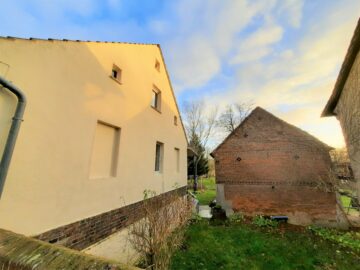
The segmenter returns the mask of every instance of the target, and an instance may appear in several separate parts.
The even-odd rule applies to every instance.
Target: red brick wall
[[[34,237],[40,240],[65,246],[73,249],[80,250],[85,248],[126,227],[137,221],[143,217],[143,200],[135,203],[125,206],[85,219],[77,221],[73,223],[50,230]],[[165,204],[167,198],[172,195],[185,196],[187,187],[185,186],[174,190],[170,191],[154,197],[150,198],[150,200],[160,200]]]
[[[326,193],[307,186],[275,185],[232,185],[226,184],[224,188],[225,198],[232,201],[232,205],[234,210],[254,216],[259,214],[268,215],[285,215],[289,217],[293,223],[301,224],[320,223],[336,223],[336,198],[334,193]]]
[[[244,123],[229,137],[223,143],[213,154],[215,158],[216,178],[217,183],[225,184],[225,200],[232,201],[232,208],[251,214],[255,213],[274,214],[285,214],[297,211],[303,211],[316,218],[321,216],[327,219],[334,219],[336,214],[336,198],[334,193],[321,192],[314,189],[320,178],[326,181],[331,164],[328,147],[307,133],[275,117],[261,108],[256,108]]]

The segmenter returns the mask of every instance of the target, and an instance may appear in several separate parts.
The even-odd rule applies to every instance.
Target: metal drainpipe
[[[11,83],[6,80],[0,76],[0,85],[6,88],[11,92],[17,97],[18,101],[16,109],[9,132],[6,143],[4,149],[0,164],[0,197],[1,197],[8,170],[12,156],[20,126],[24,112],[26,104],[26,98],[22,91]]]

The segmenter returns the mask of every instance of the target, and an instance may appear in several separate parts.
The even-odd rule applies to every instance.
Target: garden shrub
[[[235,213],[231,215],[230,215],[228,219],[230,225],[231,224],[239,224],[243,222],[244,220],[245,219],[243,214],[239,213]]]
[[[253,224],[258,227],[271,227],[273,228],[278,226],[278,222],[265,217],[261,215],[257,216],[255,216],[252,221],[252,225]]]
[[[193,213],[190,220],[191,224],[194,224],[199,223],[203,221],[203,219],[199,214],[195,213]]]
[[[359,252],[360,252],[360,233],[358,232],[349,232],[339,231],[339,230],[320,227],[314,226],[310,226],[309,228],[314,234],[319,236],[323,238],[324,239],[329,240],[333,242],[335,242],[344,247],[347,247]]]

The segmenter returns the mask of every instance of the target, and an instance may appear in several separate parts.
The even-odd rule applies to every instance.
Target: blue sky
[[[184,0],[180,1],[146,0],[1,0],[2,7],[0,11],[0,35],[8,36],[73,39],[161,43],[172,81],[180,106],[185,100],[200,99],[205,101],[209,109],[217,106],[221,108],[230,103],[251,101],[256,105],[261,106],[287,121],[304,129],[330,145],[338,147],[344,144],[339,124],[335,118],[320,118],[320,114],[331,92],[360,13],[360,0]]]

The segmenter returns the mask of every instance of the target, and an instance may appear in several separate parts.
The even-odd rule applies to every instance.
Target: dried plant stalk
[[[132,246],[143,258],[146,269],[161,270],[165,270],[169,268],[172,255],[182,244],[187,223],[191,216],[191,203],[186,196],[174,193],[169,195],[156,197],[155,192],[149,191],[145,191],[143,205],[143,218],[129,227],[129,241]]]

